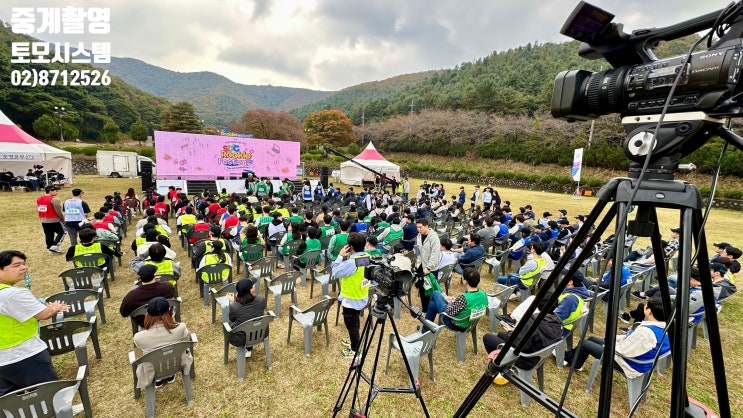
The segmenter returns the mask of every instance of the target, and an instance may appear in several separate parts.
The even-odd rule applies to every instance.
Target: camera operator
[[[341,249],[338,258],[332,263],[332,276],[340,279],[341,289],[339,299],[343,308],[344,323],[349,333],[349,338],[342,339],[342,344],[346,346],[341,352],[343,357],[349,359],[353,358],[360,345],[360,312],[366,307],[368,300],[368,292],[371,282],[364,278],[366,267],[360,265],[358,260],[366,258],[368,262],[369,256],[364,251],[366,240],[363,235],[351,232],[348,236],[348,245]]]

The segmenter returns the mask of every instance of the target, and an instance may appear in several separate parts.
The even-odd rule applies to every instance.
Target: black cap
[[[535,229],[545,229],[545,226],[542,224],[536,223],[534,226]]]
[[[59,190],[59,187],[52,185],[50,185],[45,187],[45,192],[47,193],[53,190]]]
[[[732,245],[726,242],[722,242],[720,243],[715,243],[714,246],[719,248],[723,248],[723,249],[731,246]]]
[[[167,299],[163,297],[155,297],[148,302],[147,309],[147,313],[151,316],[160,316],[166,313],[170,308],[170,306]]]
[[[721,263],[710,263],[710,270],[719,272],[721,275],[725,275],[727,272],[727,268]]]
[[[249,293],[253,287],[253,283],[252,280],[248,279],[241,279],[236,285],[236,290],[238,294],[239,295],[243,295]]]
[[[144,265],[138,270],[137,274],[142,282],[149,282],[153,280],[157,272],[157,267],[153,265]]]
[[[569,225],[570,223],[567,219],[563,218],[558,221],[559,224]]]
[[[681,232],[682,232],[680,228],[671,228],[671,232],[679,234],[681,234]]]
[[[563,216],[567,215],[567,210],[563,209],[559,209],[558,212],[560,212]]]
[[[543,218],[544,217],[552,216],[553,215],[549,212],[544,212],[543,214]]]
[[[579,219],[581,221],[585,221],[585,217],[582,215],[579,215],[575,216],[575,219]]]
[[[210,228],[210,233],[214,236],[219,236],[221,233],[221,229],[220,227],[216,225],[212,225]]]

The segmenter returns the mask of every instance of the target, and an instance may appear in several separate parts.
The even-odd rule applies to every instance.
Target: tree
[[[251,134],[256,138],[292,141],[296,141],[306,145],[307,138],[300,121],[293,116],[285,112],[274,111],[265,109],[255,109],[245,113],[239,122],[228,125],[228,129],[232,132],[247,134]]]
[[[307,134],[308,141],[310,146],[326,143],[338,147],[346,146],[358,140],[353,132],[353,127],[350,118],[344,113],[338,110],[324,110],[309,114],[304,122],[305,131]]]
[[[101,141],[106,141],[110,143],[116,143],[118,139],[119,129],[118,125],[114,121],[114,120],[109,118],[105,123],[103,127],[103,131],[100,137]]]
[[[147,140],[148,131],[147,127],[143,124],[141,120],[138,119],[131,125],[130,130],[130,134],[133,140],[136,140],[141,146],[141,142]]]
[[[38,137],[42,139],[49,140],[59,136],[59,127],[57,122],[51,115],[44,114],[38,118],[33,122],[32,127],[35,133]]]
[[[178,132],[201,133],[201,123],[197,116],[193,105],[184,101],[173,105],[162,114],[161,119],[161,128],[163,131]]]

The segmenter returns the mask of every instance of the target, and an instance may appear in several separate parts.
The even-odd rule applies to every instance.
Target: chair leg
[[[98,309],[102,325],[106,323],[106,319],[104,306],[104,302],[102,298],[100,298],[97,304],[98,305]]]
[[[267,364],[267,368],[269,371],[272,370],[272,365],[270,347],[269,337],[265,337],[267,338],[264,338],[264,348],[266,359]]]
[[[313,327],[311,326],[304,326],[303,328],[304,340],[305,356],[309,358],[311,354],[311,350],[312,338]]]
[[[531,384],[533,377],[533,369],[527,370],[518,369],[518,373],[520,378]],[[520,401],[522,406],[526,407],[530,405],[531,397],[524,392],[520,390]]]
[[[565,350],[566,348],[566,342],[564,337],[556,347],[555,350],[556,364],[558,369],[562,369],[563,367]]]
[[[101,353],[99,344],[97,328],[97,324],[95,323],[94,322],[92,329],[91,335],[91,339],[93,344],[95,354],[97,359],[101,359]]]
[[[585,388],[586,394],[590,392],[601,362],[601,359],[597,359],[593,361],[593,362],[587,381],[586,390]]]
[[[473,343],[473,347],[474,353],[476,356],[477,352],[478,348],[477,349],[478,344],[477,337],[477,331],[476,327],[477,326],[473,327],[471,332]]]
[[[246,348],[242,346],[238,346],[240,347],[236,347],[237,365],[237,376],[239,381],[243,381],[245,376],[246,364],[245,354],[246,352]]]
[[[433,350],[431,350],[428,354],[429,365],[430,369],[430,374],[431,380],[435,382],[435,378],[433,360]]]
[[[208,307],[209,305],[209,286],[205,283],[203,283],[202,292],[203,290],[202,298],[203,296],[204,306]]]
[[[388,349],[386,362],[385,366],[384,373],[387,374],[389,366],[391,351],[393,347],[393,341],[395,340],[395,336],[394,334],[390,334],[389,336]]]
[[[191,405],[193,402],[193,398],[191,380],[191,375],[190,375],[186,373],[181,373],[182,375],[183,384],[186,398],[187,405]],[[193,371],[193,366],[192,369]]]
[[[274,295],[275,307],[277,317],[281,317],[281,294],[279,293]]]
[[[146,418],[155,418],[155,389],[154,382],[151,382],[145,389]]]
[[[460,364],[463,364],[465,360],[466,338],[466,334],[461,332],[456,332],[455,335],[456,345],[457,359]]]
[[[329,332],[327,321],[327,319],[326,319],[323,324],[325,329],[326,341],[326,347],[329,347],[330,343]]]
[[[407,357],[408,363],[410,367],[413,379],[410,384],[413,389],[415,386],[415,380],[418,378],[419,374],[420,352],[415,354]]]

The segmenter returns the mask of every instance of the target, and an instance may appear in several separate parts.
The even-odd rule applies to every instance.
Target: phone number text
[[[47,70],[27,69],[25,70],[15,70],[11,71],[11,85],[28,87],[47,86],[107,86],[111,84],[111,79],[108,70],[103,71],[97,70]]]

